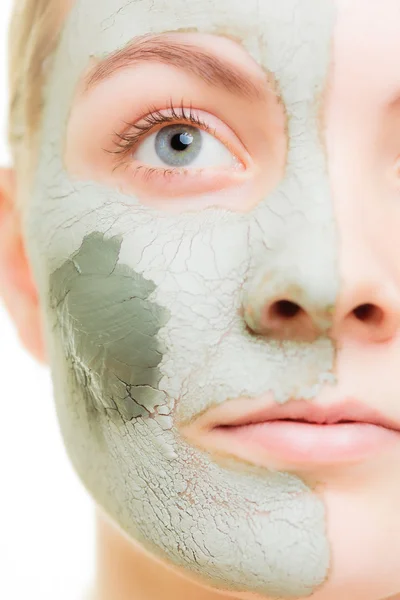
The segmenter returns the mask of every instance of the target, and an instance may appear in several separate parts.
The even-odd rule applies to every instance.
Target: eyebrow
[[[251,100],[258,100],[264,97],[263,84],[257,85],[245,71],[217,57],[194,45],[176,42],[164,35],[150,37],[144,36],[136,39],[124,48],[115,52],[94,66],[86,77],[84,93],[92,89],[101,82],[113,76],[116,72],[144,63],[162,63],[182,70],[191,75],[195,75],[208,85],[219,88]]]

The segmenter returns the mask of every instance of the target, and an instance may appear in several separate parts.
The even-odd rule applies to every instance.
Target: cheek
[[[84,238],[80,248],[51,275],[52,306],[62,338],[57,343],[68,364],[68,375],[62,374],[58,391],[59,415],[70,455],[78,471],[95,498],[129,535],[143,542],[156,553],[220,588],[294,597],[307,595],[325,579],[329,557],[322,504],[298,478],[278,473],[257,477],[252,472],[230,471],[219,467],[206,456],[183,443],[173,431],[167,395],[160,391],[163,350],[158,334],[161,329],[168,330],[176,345],[180,335],[171,324],[172,314],[152,300],[156,290],[154,283],[121,263],[121,237],[107,238],[101,233],[91,233]],[[181,343],[179,355],[194,368],[191,359]],[[191,336],[193,349],[201,336],[200,329]],[[163,297],[168,296],[164,282]],[[175,320],[179,311],[175,306]],[[232,547],[239,549],[232,554]]]
[[[56,311],[66,353],[72,364],[78,379],[82,382],[96,408],[108,412],[118,411],[123,419],[127,420],[148,415],[165,402],[165,394],[158,389],[161,376],[158,366],[162,357],[162,350],[157,339],[157,333],[168,320],[168,312],[148,300],[155,288],[154,284],[125,266],[117,265],[122,240],[115,238],[105,240],[102,234],[93,233],[85,237],[79,250],[52,275],[50,283],[53,307]]]
[[[50,218],[40,220],[42,270],[50,272],[51,318],[54,323],[52,357],[57,410],[70,459],[94,498],[130,537],[142,541],[149,549],[220,587],[283,596],[306,596],[328,576],[329,545],[325,530],[325,511],[320,499],[296,477],[277,473],[249,473],[216,465],[209,456],[184,443],[173,424],[174,400],[186,416],[193,416],[214,403],[244,394],[256,395],[280,379],[282,360],[276,360],[269,347],[246,334],[240,311],[242,285],[254,255],[265,247],[256,227],[250,238],[248,221],[233,215],[205,212],[178,218],[157,215],[127,202],[106,190],[82,183],[65,202],[56,203]],[[316,362],[310,349],[310,364]],[[102,233],[93,233],[97,224]]]

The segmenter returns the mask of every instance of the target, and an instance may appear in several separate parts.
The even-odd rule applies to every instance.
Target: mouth
[[[357,401],[350,400],[328,406],[323,406],[303,400],[292,400],[282,405],[262,399],[240,398],[234,400],[230,400],[220,406],[210,409],[191,423],[181,428],[181,432],[189,442],[210,452],[225,456],[236,457],[257,466],[275,468],[289,468],[356,463],[378,455],[390,446],[400,442],[400,424],[393,421],[379,412],[369,408]]]

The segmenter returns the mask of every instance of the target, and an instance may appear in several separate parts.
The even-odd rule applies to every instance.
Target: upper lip
[[[215,409],[210,409],[199,418],[199,424],[202,429],[210,430],[219,427],[231,427],[247,425],[270,421],[285,420],[297,421],[320,425],[331,425],[349,423],[362,423],[375,425],[400,432],[400,424],[382,414],[378,410],[370,408],[356,400],[348,400],[327,406],[323,406],[304,400],[291,400],[284,404],[269,403],[264,406],[258,405],[254,410],[248,409],[252,399],[244,399],[236,405],[234,411],[229,410],[230,400],[224,406],[220,406]]]

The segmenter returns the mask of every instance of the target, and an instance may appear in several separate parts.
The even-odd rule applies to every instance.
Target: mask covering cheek
[[[246,369],[251,357],[268,350],[248,334],[237,309],[241,301],[240,287],[250,266],[249,227],[238,214],[219,220],[216,211],[214,225],[204,226],[211,214],[158,218],[142,208],[132,209],[127,217],[124,203],[118,202],[120,217],[107,225],[105,202],[95,213],[108,232],[86,234],[80,247],[50,277],[51,306],[49,316],[56,395],[64,439],[76,469],[96,499],[122,528],[152,551],[219,588],[291,596],[306,595],[324,579],[321,566],[329,563],[329,552],[325,533],[323,504],[300,479],[284,474],[263,472],[249,466],[217,465],[205,454],[185,444],[174,425],[173,411],[196,413],[223,389],[241,392],[244,386],[264,386],[259,377],[249,377]],[[304,547],[292,541],[299,529],[298,514],[302,514],[300,538],[308,537],[313,548],[318,547],[314,564],[304,556]],[[282,577],[276,566],[277,554],[281,557],[282,569],[292,565],[291,578]],[[232,564],[232,539],[242,546]],[[78,202],[88,195],[89,185],[84,184]],[[207,248],[213,248],[214,259],[207,262]],[[238,351],[246,358],[242,367],[236,359]],[[212,376],[217,355],[219,379]],[[93,196],[101,198],[100,189],[93,187]],[[217,344],[225,333],[227,344]],[[171,241],[171,224],[177,240]]]

